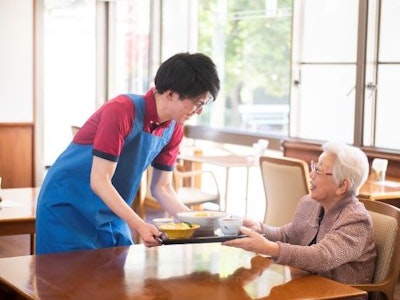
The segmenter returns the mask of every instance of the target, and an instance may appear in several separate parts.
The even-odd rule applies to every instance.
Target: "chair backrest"
[[[369,292],[379,292],[385,295],[385,299],[394,299],[395,290],[400,271],[400,209],[392,205],[377,201],[363,199],[362,201],[370,213],[374,229],[376,247],[377,253],[375,274],[374,279],[372,284],[365,284],[353,285],[353,286]]]
[[[392,217],[371,211],[370,210],[370,214],[372,219],[375,235],[375,241],[377,250],[376,267],[374,278],[374,282],[379,282],[383,280],[387,277],[389,273],[393,255],[393,253],[396,243],[396,239],[398,228],[397,220]]]
[[[266,201],[266,209],[264,222],[269,225],[274,226],[281,226],[291,222],[292,219],[299,200],[305,195],[309,193],[309,169],[307,163],[303,160],[285,157],[281,157],[261,156],[259,161],[260,165],[264,188]]]
[[[220,194],[216,179],[212,172],[204,170],[182,171],[180,166],[176,166],[173,175],[173,181],[174,187],[177,193],[178,199],[186,205],[193,209],[218,210],[220,209]],[[149,166],[143,174],[142,177],[140,187],[133,205],[134,210],[140,217],[144,219],[146,215],[146,209],[151,208],[149,209],[165,211],[164,210],[151,193],[150,186],[153,171],[153,167]],[[204,180],[204,184],[210,189],[204,189],[201,187],[196,187],[197,179]],[[165,212],[165,216],[169,216],[166,212]]]
[[[218,184],[215,176],[212,171],[204,170],[199,170],[187,171],[183,170],[177,166],[174,171],[174,186],[179,200],[194,210],[221,210],[220,201],[220,194]]]
[[[75,136],[78,131],[79,131],[81,127],[79,126],[71,125],[71,130],[72,136]]]

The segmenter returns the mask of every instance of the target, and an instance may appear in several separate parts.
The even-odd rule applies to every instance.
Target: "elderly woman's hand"
[[[241,248],[245,250],[261,254],[268,255],[275,257],[279,254],[279,247],[277,243],[270,241],[260,234],[253,230],[243,226],[241,226],[240,231],[248,237],[239,238],[224,242],[223,245],[234,247]]]
[[[262,229],[261,224],[263,223],[259,222],[249,219],[243,219],[243,226],[244,226],[250,229],[259,233],[262,233]]]

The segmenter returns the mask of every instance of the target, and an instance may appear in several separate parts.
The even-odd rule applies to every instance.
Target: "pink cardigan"
[[[274,259],[277,263],[289,265],[345,283],[372,283],[375,267],[376,253],[372,223],[368,212],[360,201],[355,197],[349,197],[344,199],[325,213],[318,231],[318,217],[321,206],[318,202],[312,199],[310,195],[306,195],[301,200],[297,208],[292,222],[282,227],[263,226],[263,231],[268,239],[278,242],[280,249],[279,256]],[[318,232],[318,234],[316,244],[308,246]]]

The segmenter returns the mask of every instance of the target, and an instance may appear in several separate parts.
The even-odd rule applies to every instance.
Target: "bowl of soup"
[[[203,235],[213,235],[215,230],[219,228],[218,220],[229,215],[225,212],[217,211],[191,211],[189,212],[181,212],[177,214],[177,218],[183,222],[195,224],[199,224],[200,228],[197,230],[196,234]]]

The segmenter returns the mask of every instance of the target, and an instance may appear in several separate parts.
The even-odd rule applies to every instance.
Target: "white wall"
[[[33,1],[29,0],[0,0],[0,123],[33,122],[33,20]]]

